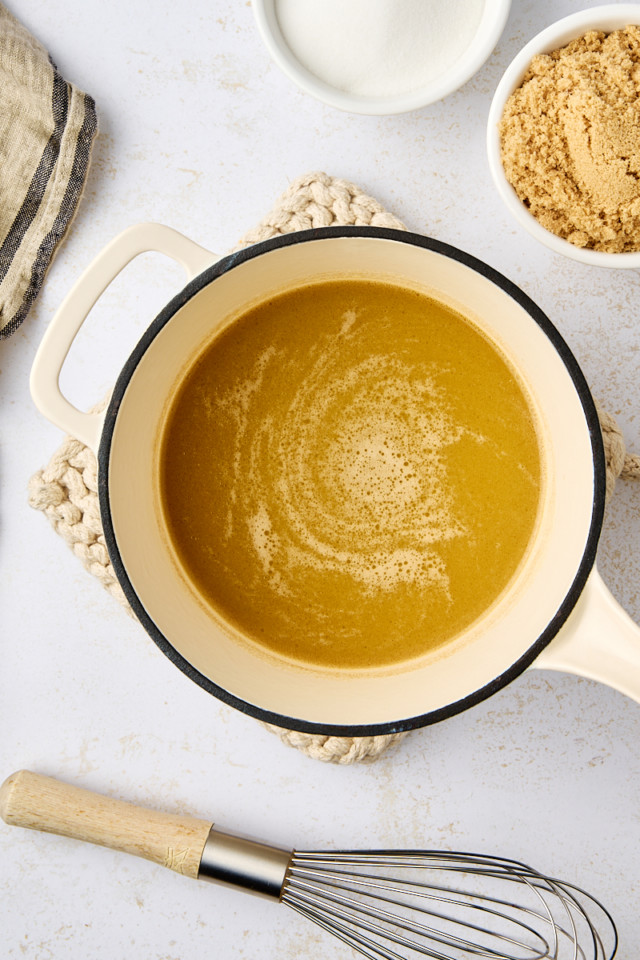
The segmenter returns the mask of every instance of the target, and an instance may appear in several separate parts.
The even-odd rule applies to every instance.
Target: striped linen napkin
[[[74,215],[83,187],[89,165],[91,146],[97,130],[94,100],[63,79],[43,46],[0,3],[0,338],[6,338],[17,329],[28,313],[42,285],[47,268]]]

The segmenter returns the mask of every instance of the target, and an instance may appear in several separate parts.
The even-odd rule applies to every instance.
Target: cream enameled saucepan
[[[531,666],[572,672],[602,681],[640,702],[640,630],[608,592],[594,566],[604,509],[605,469],[599,422],[587,384],[571,352],[550,321],[523,292],[486,264],[444,243],[399,231],[368,228],[325,228],[278,237],[219,260],[209,252],[167,227],[146,223],[129,229],[109,244],[75,284],[48,328],[33,365],[31,388],[36,405],[54,423],[91,447],[97,456],[101,513],[110,557],[128,601],[153,640],[182,671],[209,692],[245,712],[278,725],[304,731],[356,736],[402,730],[441,720],[483,700]],[[430,656],[392,669],[354,673],[300,667],[256,650],[199,602],[186,578],[178,574],[157,518],[156,449],[167,401],[184,369],[215,330],[255,301],[318,278],[339,275],[384,279],[422,289],[471,317],[506,353],[529,389],[540,426],[545,478],[537,533],[513,582],[488,612],[461,636]],[[151,249],[171,256],[185,268],[190,282],[154,319],[123,368],[105,413],[84,413],[72,406],[61,393],[57,381],[67,353],[90,308],[121,269],[136,256]]]

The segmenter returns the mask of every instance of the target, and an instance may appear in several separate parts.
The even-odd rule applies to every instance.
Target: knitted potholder
[[[29,486],[29,504],[47,516],[54,528],[81,560],[88,571],[133,615],[110,562],[101,521],[97,491],[97,464],[93,452],[77,439],[67,436],[46,467],[31,478]],[[353,184],[321,173],[312,173],[294,181],[261,223],[242,238],[236,249],[279,235],[298,230],[344,224],[381,226],[405,229],[399,221]],[[265,725],[286,743],[319,760],[342,764],[375,760],[405,734],[356,738],[313,735]],[[627,454],[622,434],[613,417],[600,410],[607,465],[607,494],[612,492],[617,477],[640,479],[640,457]]]

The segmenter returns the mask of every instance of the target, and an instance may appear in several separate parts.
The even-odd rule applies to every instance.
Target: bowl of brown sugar
[[[497,88],[489,111],[487,139],[489,165],[497,190],[516,220],[541,242],[554,251],[589,265],[640,269],[640,4],[611,4],[577,12],[549,26],[530,41],[511,62]]]

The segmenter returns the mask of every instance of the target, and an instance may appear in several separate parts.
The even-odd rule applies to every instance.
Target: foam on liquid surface
[[[508,364],[476,329],[448,308],[412,291],[367,281],[337,280],[291,292],[255,308],[221,334],[189,372],[174,403],[164,435],[161,468],[162,499],[175,551],[202,595],[256,641],[286,656],[330,666],[366,667],[407,659],[451,638],[493,602],[518,566],[535,520],[539,488],[539,458],[535,432],[525,397]]]

